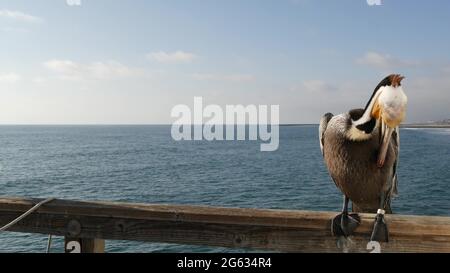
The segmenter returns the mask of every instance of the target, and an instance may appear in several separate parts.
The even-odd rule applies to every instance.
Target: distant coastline
[[[434,121],[419,123],[402,124],[400,127],[403,128],[450,128],[450,119],[445,119],[447,120],[438,121]],[[280,126],[318,126],[318,124],[280,124]]]
[[[444,124],[438,125],[440,124],[405,124],[400,126],[402,128],[450,128],[450,124]]]
[[[434,121],[422,123],[419,123],[405,124],[400,127],[405,128],[450,128],[450,119],[444,119],[446,120],[438,121]]]
[[[92,127],[99,126],[103,127],[116,126],[124,127],[143,126],[171,126],[171,124],[0,124],[0,127],[6,127],[10,126],[15,127]],[[450,123],[433,123],[419,123],[403,124],[399,126],[402,128],[450,128]],[[306,127],[313,126],[320,126],[316,123],[307,123],[303,124],[299,123],[298,124],[292,123],[287,124],[279,124],[280,127],[291,127],[302,126]]]

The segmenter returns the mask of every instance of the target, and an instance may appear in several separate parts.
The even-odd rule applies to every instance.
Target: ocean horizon
[[[281,126],[279,149],[273,152],[260,152],[259,141],[175,141],[171,138],[170,125],[0,125],[0,196],[44,198],[51,197],[74,200],[98,200],[136,203],[181,204],[250,208],[291,209],[321,211],[340,211],[342,196],[330,178],[323,162],[319,147],[317,125]],[[450,155],[450,129],[402,128],[399,168],[399,196],[391,203],[395,214],[430,215],[450,216],[450,172],[448,166]],[[166,244],[107,240],[106,252],[240,252],[249,250]],[[0,237],[0,252],[44,252],[48,236],[43,235],[8,232],[1,232]],[[55,237],[52,252],[63,251],[63,238]]]

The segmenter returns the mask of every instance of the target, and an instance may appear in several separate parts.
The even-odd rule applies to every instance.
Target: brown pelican
[[[354,109],[346,113],[335,116],[330,113],[325,114],[321,120],[319,128],[320,145],[324,159],[329,172],[336,185],[342,192],[344,196],[344,203],[342,213],[336,216],[332,221],[332,234],[347,236],[351,234],[361,221],[357,212],[377,213],[370,241],[388,242],[388,232],[384,217],[384,213],[392,213],[390,205],[391,198],[397,193],[397,176],[396,169],[398,160],[399,144],[399,131],[398,127],[404,118],[406,109],[407,98],[401,86],[402,76],[394,74],[385,78],[378,84],[364,109]],[[348,214],[348,201],[352,200],[352,210],[356,213]]]

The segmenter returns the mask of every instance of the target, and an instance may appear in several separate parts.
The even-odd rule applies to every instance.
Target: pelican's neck
[[[367,104],[363,114],[358,120],[352,122],[356,126],[360,126],[365,124],[369,122],[373,119],[372,114],[375,104],[382,91],[383,87],[374,92],[374,93]]]
[[[379,124],[379,120],[373,118],[366,123],[356,126],[352,123],[346,132],[346,138],[352,141],[364,141],[370,139],[373,135],[375,128],[377,128],[378,124]]]
[[[377,124],[378,119],[374,115],[377,111],[376,107],[378,107],[377,101],[382,91],[383,87],[382,87],[375,91],[372,95],[363,112],[359,117],[351,114],[350,116],[351,124],[346,134],[347,138],[353,141],[363,141],[369,139],[372,135],[372,133],[375,128]]]

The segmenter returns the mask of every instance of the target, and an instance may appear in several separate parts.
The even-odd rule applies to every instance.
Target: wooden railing
[[[47,234],[66,237],[66,252],[104,252],[105,240],[128,240],[148,242],[161,242],[194,245],[216,246],[234,248],[246,248],[287,252],[370,252],[371,244],[368,245],[374,219],[374,214],[360,214],[362,222],[353,236],[346,239],[333,237],[330,230],[330,221],[338,212],[327,212],[214,207],[202,206],[141,204],[101,202],[70,201],[57,199],[46,204],[13,226],[7,231]],[[385,215],[390,234],[390,242],[379,244],[381,252],[450,252],[450,217],[390,215]],[[0,198],[0,226],[7,224],[39,202],[42,199]]]

